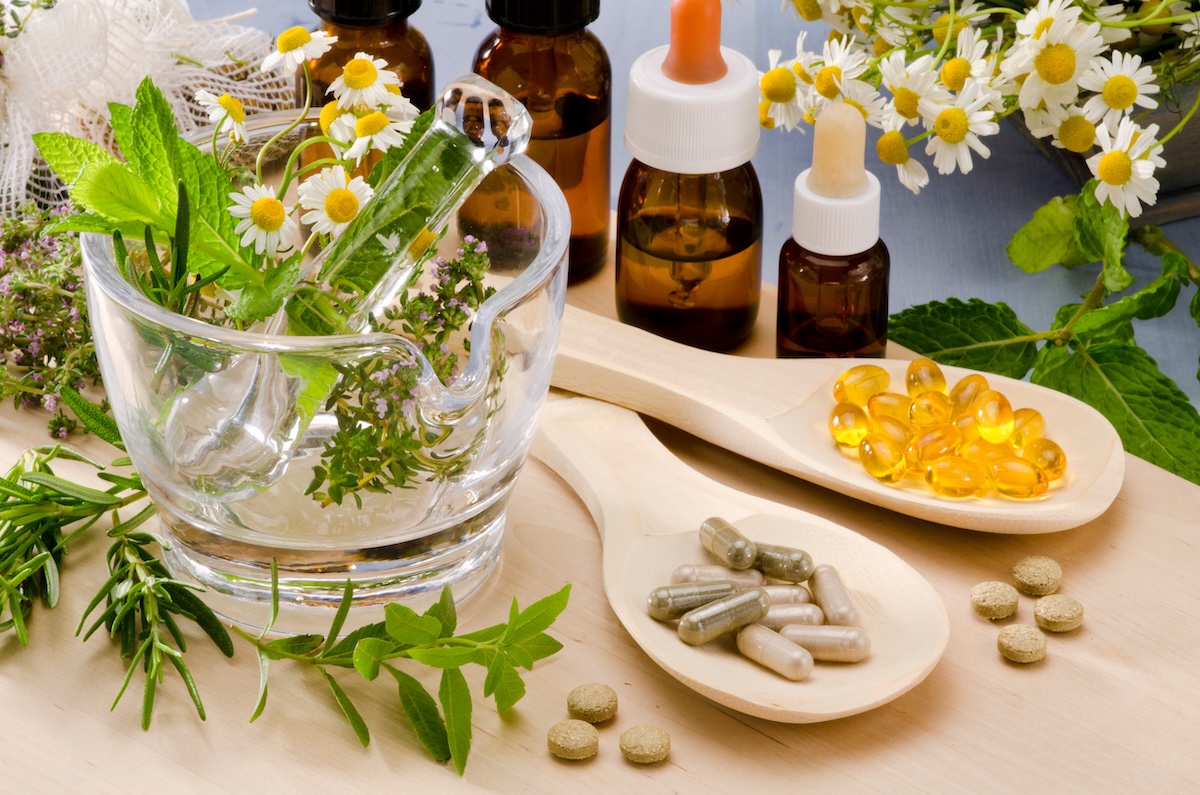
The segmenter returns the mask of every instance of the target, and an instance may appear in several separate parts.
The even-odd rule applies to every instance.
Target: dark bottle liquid
[[[776,348],[778,357],[884,357],[887,338],[889,255],[882,239],[866,252],[849,256],[825,256],[806,250],[789,237],[780,252]]]
[[[657,170],[634,159],[622,185],[617,213],[616,302],[620,320],[682,343],[712,350],[729,350],[745,340],[754,325],[760,301],[761,268],[762,199],[757,178],[750,163],[717,174],[683,175]]]
[[[566,16],[547,22],[535,13],[533,4],[491,3],[488,11],[501,26],[480,45],[472,69],[509,92],[525,105],[533,120],[533,136],[526,153],[550,173],[566,196],[572,220],[569,248],[569,281],[576,282],[591,276],[603,266],[608,246],[610,215],[610,143],[611,69],[606,51],[597,38],[583,26],[595,18],[591,4],[581,3],[578,9],[572,7]],[[489,176],[460,212],[460,228],[485,239],[483,227],[523,204],[506,189],[500,173]],[[523,219],[508,217],[504,222],[508,227],[526,225]]]

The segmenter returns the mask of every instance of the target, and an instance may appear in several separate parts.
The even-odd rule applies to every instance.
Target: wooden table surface
[[[948,607],[952,632],[945,656],[925,681],[907,694],[868,713],[820,724],[786,726],[717,708],[658,669],[618,624],[603,594],[596,527],[579,499],[542,463],[530,459],[513,494],[500,573],[460,613],[460,626],[469,629],[503,620],[513,594],[524,604],[573,582],[571,603],[552,631],[566,648],[525,675],[529,693],[508,716],[498,716],[491,701],[475,701],[473,748],[465,777],[428,759],[397,712],[395,687],[363,681],[351,671],[340,678],[372,729],[372,744],[363,750],[314,673],[275,663],[268,707],[256,724],[248,723],[257,693],[257,665],[247,644],[229,661],[196,636],[188,656],[209,714],[202,724],[173,671],[160,689],[152,729],[140,730],[140,682],[111,715],[108,709],[124,667],[103,636],[82,643],[73,634],[83,608],[102,578],[104,539],[98,533],[77,542],[63,570],[63,601],[52,611],[38,606],[30,622],[31,646],[20,648],[11,632],[0,637],[0,702],[7,731],[0,747],[1,792],[383,791],[419,786],[445,791],[548,792],[758,792],[803,790],[813,792],[1194,792],[1200,790],[1200,687],[1195,676],[1200,655],[1200,488],[1130,456],[1123,491],[1106,515],[1085,526],[1046,536],[1000,536],[953,529],[890,513],[776,472],[656,423],[653,430],[689,465],[736,488],[830,518],[890,548],[928,579]],[[1053,556],[1065,569],[1063,591],[1083,601],[1087,616],[1081,630],[1050,638],[1047,659],[1030,667],[1006,663],[995,650],[999,626],[974,616],[968,601],[969,589],[980,580],[1007,579],[1012,563],[1029,553]],[[546,750],[546,730],[566,716],[565,695],[576,684],[605,681],[619,692],[620,712],[600,733],[600,755],[583,763],[560,762]],[[672,734],[672,756],[663,764],[643,768],[624,761],[617,748],[620,732],[639,723],[656,723]],[[44,415],[0,409],[0,462],[6,466],[23,447],[44,442]],[[612,314],[610,271],[569,293],[571,302]],[[771,356],[774,313],[768,291],[757,331],[743,353]],[[1020,619],[1032,622],[1032,599],[1022,596]],[[481,669],[467,672],[474,692],[482,689]]]

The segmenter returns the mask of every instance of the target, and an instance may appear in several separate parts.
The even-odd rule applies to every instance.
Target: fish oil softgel
[[[954,499],[994,496],[1016,500],[1035,499],[1047,493],[1053,481],[1063,478],[1068,460],[1059,445],[1045,436],[1046,422],[1040,411],[1031,407],[1013,408],[1008,398],[978,373],[968,374],[951,387],[937,363],[921,357],[908,365],[904,387],[908,394],[889,391],[890,375],[878,365],[861,365],[848,369],[836,382],[832,391],[837,402],[828,424],[836,445],[848,452],[855,451],[865,472],[883,484],[922,483],[937,496]]]

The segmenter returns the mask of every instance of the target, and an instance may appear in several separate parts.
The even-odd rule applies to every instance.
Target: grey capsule
[[[858,614],[844,585],[836,569],[826,563],[815,567],[809,582],[809,586],[814,600],[824,611],[827,623],[835,625],[854,625],[858,623]]]
[[[798,681],[808,678],[813,668],[813,657],[809,651],[789,641],[778,633],[760,624],[752,624],[739,631],[737,638],[738,649],[743,655],[791,680]]]
[[[811,577],[814,567],[812,558],[806,551],[778,545],[758,544],[754,567],[763,572],[764,576],[791,582],[804,582]]]
[[[658,587],[650,593],[647,600],[647,613],[653,618],[660,621],[669,621],[679,618],[691,610],[708,603],[737,593],[741,590],[737,583],[730,580],[691,582]]]
[[[714,564],[684,564],[679,566],[672,572],[670,580],[671,584],[719,580],[731,580],[737,583],[741,588],[750,588],[763,584],[763,574],[755,569],[737,570]]]
[[[776,631],[784,626],[792,624],[821,625],[825,622],[824,612],[817,604],[772,604],[767,613],[758,623]]]
[[[766,613],[769,607],[769,598],[761,588],[753,588],[704,605],[686,613],[679,621],[678,632],[682,640],[691,645],[699,645],[709,642],[719,636],[760,620]]]
[[[741,534],[731,523],[719,517],[710,517],[700,524],[699,533],[701,544],[722,563],[736,570],[744,570],[754,565],[757,554],[756,544]]]
[[[869,656],[871,647],[870,639],[865,631],[857,627],[827,625],[823,626],[789,625],[779,629],[779,635],[808,650],[815,660],[837,662],[858,662]]]

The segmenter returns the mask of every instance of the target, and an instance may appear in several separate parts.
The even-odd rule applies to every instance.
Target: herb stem
[[[1072,327],[1088,312],[1100,305],[1106,291],[1102,274],[1100,274],[1083,302],[1063,327],[1052,334],[1051,338],[1055,346],[1062,346],[1073,336]]]

